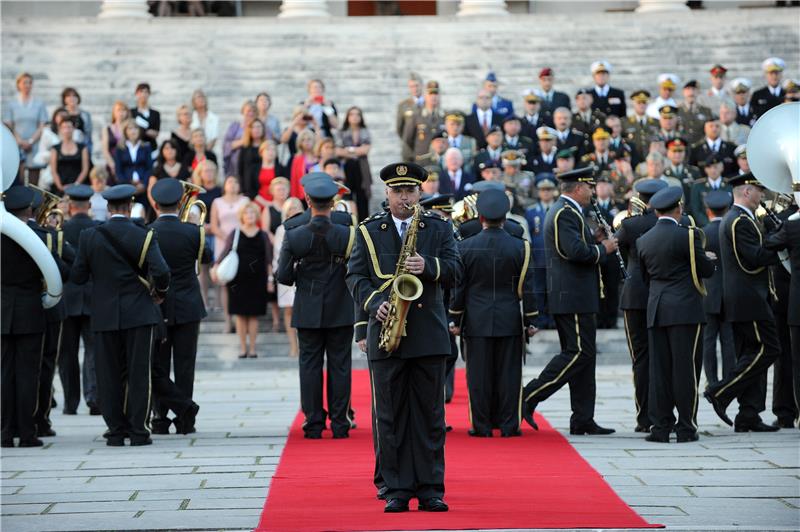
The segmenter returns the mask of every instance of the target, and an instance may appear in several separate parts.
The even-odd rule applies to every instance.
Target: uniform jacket
[[[744,112],[737,104],[736,109],[737,114],[736,119],[736,123],[740,124],[745,125],[752,128],[755,122],[757,117],[753,111],[753,106],[748,103],[745,107]]]
[[[355,240],[355,227],[333,223],[329,217],[314,215],[308,223],[286,232],[280,253],[276,278],[279,283],[290,286],[296,285],[292,321],[292,326],[298,328],[327,328],[349,326],[354,324],[353,301],[345,283],[346,265]]]
[[[556,158],[557,150],[555,147],[553,151],[549,156],[549,162],[540,151],[533,155],[529,155],[527,158],[528,166],[531,172],[535,175],[547,172],[552,172],[556,165]]]
[[[514,114],[513,103],[512,101],[496,94],[492,99],[492,104],[491,106],[493,113],[499,115],[500,121],[505,118]],[[477,108],[477,103],[472,104],[471,112],[475,112]]]
[[[713,190],[707,179],[703,179],[693,185],[691,189],[689,202],[691,215],[699,226],[702,227],[708,223],[708,219],[704,200],[706,195]],[[732,188],[722,180],[718,190],[732,192]]]
[[[464,240],[472,237],[478,234],[483,230],[479,218],[474,218],[460,224],[456,236],[457,240]],[[521,224],[512,218],[507,218],[503,226],[503,229],[512,236],[524,240],[525,230]]]
[[[43,276],[37,265],[26,251],[13,240],[4,234],[0,238],[0,279],[2,286],[0,292],[0,319],[2,323],[2,334],[32,334],[45,332],[45,314],[42,306]]]
[[[66,303],[67,311],[67,316],[71,317],[76,316],[89,316],[91,313],[91,303],[92,283],[91,280],[82,285],[78,285],[71,281],[67,282],[64,287],[64,299]],[[64,237],[70,244],[74,250],[78,251],[80,234],[84,230],[99,225],[86,214],[81,213],[73,216],[64,224],[63,229]]]
[[[621,118],[626,117],[626,104],[624,91],[613,87],[609,87],[607,96],[599,96],[596,86],[593,91],[593,101],[591,107],[601,112],[605,115],[615,115]]]
[[[105,225],[128,257],[121,257],[97,227],[85,229],[81,234],[78,255],[70,274],[70,280],[80,285],[86,283],[91,278],[93,282],[91,304],[91,327],[94,332],[113,331],[158,324],[162,319],[160,310],[151,297],[148,289],[131,266],[131,262],[136,262],[152,281],[155,291],[162,296],[166,295],[170,280],[169,268],[159,248],[157,236],[128,218],[112,217]]]
[[[714,261],[716,268],[714,273],[705,283],[707,294],[703,302],[703,307],[706,314],[713,314],[718,315],[722,313],[723,274],[720,256],[720,249],[719,230],[722,218],[710,221],[702,228],[705,236],[705,249],[716,254],[718,258]]]
[[[292,229],[309,223],[311,219],[311,212],[309,208],[301,213],[290,218],[282,223],[286,231],[288,231]],[[331,219],[333,223],[346,226],[353,225],[353,220],[351,214],[340,211],[331,211]]]
[[[706,319],[703,307],[703,278],[711,277],[715,268],[714,263],[706,257],[703,247],[702,233],[699,229],[686,227],[668,219],[661,219],[646,233],[639,239],[637,244],[643,279],[649,286],[649,294],[647,308],[647,327],[660,327],[685,324],[705,323]]]
[[[785,92],[781,86],[779,89],[779,94],[776,98],[770,91],[768,86],[764,86],[753,93],[751,97],[750,103],[752,111],[756,118],[757,119],[774,107],[784,102]]]
[[[644,159],[648,152],[650,139],[657,134],[659,127],[659,122],[655,119],[649,116],[645,115],[644,123],[640,122],[639,118],[635,116],[628,116],[622,120],[623,133],[628,143],[634,150],[636,155],[634,164]]]
[[[415,110],[411,118],[405,122],[405,128],[403,132],[403,140],[409,151],[416,157],[426,154],[429,150],[432,137],[442,129],[444,122],[444,113],[438,108],[432,111],[422,107]]]
[[[545,222],[545,252],[548,270],[548,314],[597,313],[599,306],[599,263],[606,258],[605,247],[594,242],[594,237],[585,221],[584,215],[563,195],[554,204],[548,212]]]
[[[563,142],[559,136],[557,142],[557,146],[559,150],[575,147],[576,149],[575,156],[577,161],[585,153],[592,151],[592,146],[590,142],[589,136],[579,129],[572,127]]]
[[[785,221],[778,231],[767,236],[764,245],[769,249],[775,250],[788,249],[789,253],[791,268],[791,278],[789,287],[788,308],[788,325],[793,326],[800,326],[800,219]]]
[[[741,322],[760,320],[773,320],[773,313],[771,307],[770,284],[768,266],[778,263],[777,253],[763,247],[763,237],[761,229],[755,220],[741,207],[734,205],[722,220],[720,228],[720,254],[723,271],[723,296],[724,314],[726,321]]]
[[[534,117],[526,115],[521,116],[520,119],[522,127],[520,134],[536,141],[537,137],[536,130],[540,127],[546,125],[552,127],[553,123],[552,115],[549,112],[541,111]]]
[[[453,290],[453,296],[450,306],[451,321],[462,327],[462,334],[466,336],[495,337],[516,336],[522,334],[523,325],[532,324],[538,314],[534,292],[533,260],[530,243],[511,236],[501,228],[484,228],[478,235],[460,242],[458,246],[463,266],[463,275]],[[520,313],[520,300],[524,309]]]
[[[684,208],[685,210],[691,207],[691,191],[692,187],[696,181],[702,178],[701,171],[696,167],[685,163],[678,167],[670,165],[665,168],[663,176],[675,178],[683,189],[683,196],[685,204]]]
[[[473,162],[473,166],[477,175],[479,175],[481,170],[480,164],[492,160],[497,162],[501,161],[500,154],[503,150],[503,147],[499,148],[493,153],[487,148],[481,150],[475,157]],[[422,162],[418,161],[418,164],[422,164]]]
[[[724,166],[722,176],[727,177],[738,174],[739,170],[734,153],[736,146],[721,139],[718,152],[723,159]],[[711,151],[705,138],[700,141],[692,145],[691,148],[689,163],[699,167],[701,162],[704,162],[711,153]]]
[[[76,258],[76,251],[66,239],[64,235],[63,231],[40,226],[33,220],[29,220],[28,225],[42,240],[51,252],[55,260],[65,286],[69,275],[69,271]],[[68,315],[66,300],[62,292],[62,299],[54,306],[45,310],[45,315],[47,323],[54,323],[64,321]]]
[[[465,119],[465,124],[464,133],[476,140],[478,150],[484,149],[487,145],[483,129],[483,125],[479,122],[477,111],[473,110]],[[490,127],[501,124],[503,116],[493,111],[492,114]]]
[[[587,121],[580,112],[573,113],[572,127],[579,130],[590,137],[597,127],[601,126],[605,127],[605,123],[607,115],[597,108],[596,109],[593,105],[589,119]]]
[[[425,212],[420,218],[416,250],[425,260],[425,271],[418,276],[423,285],[423,294],[411,305],[407,320],[407,333],[396,351],[391,354],[377,348],[381,324],[376,318],[376,312],[382,302],[388,300],[390,283],[395,273],[397,260],[402,244],[391,215],[385,211],[368,218],[360,224],[356,232],[355,243],[348,266],[346,282],[356,304],[365,310],[369,318],[367,333],[369,359],[373,360],[391,357],[406,358],[450,354],[451,348],[446,311],[443,299],[443,288],[448,288],[454,284],[461,274],[462,266],[450,222],[432,212]]]
[[[621,297],[620,308],[624,310],[643,310],[647,308],[648,294],[648,286],[643,280],[638,251],[637,240],[651,229],[657,223],[657,216],[652,210],[648,209],[641,215],[625,218],[616,234],[620,251],[627,259],[626,268],[630,277],[624,281]]]
[[[552,114],[558,108],[563,107],[567,109],[571,109],[571,101],[569,95],[565,93],[557,91],[553,91],[552,97],[548,101],[544,92],[536,88],[535,93],[540,96],[541,100],[540,112],[548,112]]]
[[[158,218],[150,226],[154,231],[160,243],[160,250],[170,270],[171,278],[169,289],[161,307],[164,320],[168,326],[199,321],[207,316],[203,301],[196,271],[197,262],[205,264],[212,262],[212,254],[205,244],[205,236],[195,224],[181,222],[177,216],[166,215]]]
[[[695,104],[690,108],[686,102],[682,102],[678,107],[678,116],[682,126],[686,140],[691,144],[698,142],[704,137],[704,125],[706,120],[714,114],[711,109],[699,104]]]

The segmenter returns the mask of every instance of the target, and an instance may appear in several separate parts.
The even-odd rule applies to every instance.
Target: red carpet
[[[416,512],[416,501],[411,502],[412,511],[402,514],[383,514],[383,502],[376,499],[372,479],[374,460],[371,433],[369,376],[366,370],[353,371],[352,403],[357,415],[358,427],[347,440],[332,440],[330,431],[326,431],[322,440],[303,439],[301,413],[295,420],[276,473],[272,480],[258,530],[269,531],[479,529],[484,528],[640,528],[661,526],[649,524],[622,501],[603,479],[543,417],[537,415],[539,433],[525,426],[522,438],[472,438],[467,435],[468,419],[464,371],[457,372],[455,397],[447,409],[447,420],[455,429],[446,436],[446,502],[451,506],[448,513]]]

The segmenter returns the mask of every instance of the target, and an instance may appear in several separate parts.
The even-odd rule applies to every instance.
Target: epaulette
[[[693,180],[692,185],[702,183],[706,181],[707,180],[705,177],[701,177]]]
[[[581,162],[587,162],[595,160],[594,153],[589,153],[591,154],[587,154],[581,157]]]
[[[370,222],[381,219],[387,216],[388,215],[388,211],[382,211],[377,213],[376,213],[367,218],[362,221],[360,225],[364,225]]]
[[[449,222],[450,220],[444,216],[441,215],[433,211],[429,210],[426,210],[422,212],[422,216],[423,216],[427,218],[432,218],[440,220],[444,222]]]

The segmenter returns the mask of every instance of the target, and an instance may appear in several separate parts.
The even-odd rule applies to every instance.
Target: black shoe
[[[433,497],[428,499],[419,501],[419,511],[436,512],[447,512],[449,509],[448,505],[439,497]]]
[[[579,427],[570,428],[570,435],[609,435],[615,433],[615,429],[606,428],[602,427],[595,423],[591,423],[591,424]]]
[[[379,500],[386,500],[386,495],[388,491],[388,487],[384,486],[383,486],[377,490],[376,498]]]
[[[305,433],[304,436],[305,439],[322,439],[322,437],[320,433]]]
[[[408,501],[396,498],[392,498],[387,500],[384,510],[384,513],[397,513],[406,512],[409,510]]]
[[[258,357],[257,353],[250,353],[246,356],[249,358],[256,358]]]
[[[40,437],[52,437],[56,436],[56,432],[51,428],[50,427],[39,430],[37,430],[37,436]]]
[[[177,432],[181,434],[189,434],[195,432],[195,426],[196,417],[199,411],[199,405],[192,403],[175,422]]]
[[[669,443],[669,435],[662,435],[655,433],[651,432],[645,439],[645,441],[659,443]]]
[[[151,424],[151,434],[160,435],[169,435],[169,424]]]
[[[241,359],[246,359],[248,356],[247,352],[242,354],[238,355],[238,358]]]
[[[695,442],[699,440],[699,437],[697,433],[692,433],[688,435],[678,435],[677,439],[677,443],[682,443]]]
[[[72,409],[64,408],[61,412],[65,415],[77,415],[77,411],[76,409]]]
[[[454,428],[450,425],[446,425],[445,430],[447,432],[451,432],[453,429]]]
[[[486,438],[491,438],[493,433],[489,432],[484,432],[476,431],[472,429],[468,430],[468,435],[473,437]]]
[[[131,446],[142,446],[151,445],[153,442],[151,438],[147,436],[147,438],[139,440],[131,440],[130,445]]]
[[[516,431],[511,431],[505,432],[507,431],[501,431],[501,437],[503,438],[516,437],[522,436],[522,432],[519,430],[514,430]]]
[[[643,426],[641,425],[637,425],[635,428],[635,432],[638,433],[649,433],[650,431],[650,427]]]
[[[534,430],[538,431],[539,429],[537,424],[534,420],[534,413],[536,405],[530,406],[527,401],[522,401],[522,417]]]
[[[720,418],[724,422],[729,426],[733,426],[733,423],[726,413],[726,409],[727,405],[723,405],[716,397],[714,397],[710,390],[707,389],[703,394],[706,399],[710,402],[715,412]]]
[[[780,428],[785,428],[790,429],[795,427],[793,418],[779,418],[771,424]]]
[[[348,432],[345,432],[341,433],[334,433],[333,435],[333,439],[345,439],[349,438],[349,434]]]
[[[89,410],[89,414],[92,415],[101,415],[101,413],[100,409],[97,404],[93,402],[89,402],[88,404]]]
[[[14,446],[14,442],[13,437],[12,439],[6,440],[2,440],[0,443],[0,447],[5,448],[13,448]]]
[[[18,447],[22,448],[25,447],[40,447],[44,445],[43,441],[35,437],[31,439],[20,440]]]
[[[124,438],[120,437],[116,437],[112,438],[107,438],[106,444],[107,446],[120,447],[124,446]]]
[[[735,432],[775,432],[781,429],[778,426],[768,425],[759,420],[760,421],[748,423],[736,423],[734,429],[735,427]]]

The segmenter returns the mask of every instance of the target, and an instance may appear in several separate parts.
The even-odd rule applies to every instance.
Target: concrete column
[[[639,0],[639,7],[634,10],[638,13],[642,13],[678,11],[689,11],[689,8],[686,4],[685,0]]]
[[[110,18],[151,18],[146,0],[104,0],[100,7],[100,12],[97,17],[103,19]]]
[[[280,10],[279,18],[298,18],[321,17],[331,17],[326,0],[283,0]]]
[[[505,0],[461,0],[459,4],[459,10],[456,16],[508,16],[509,14]]]

